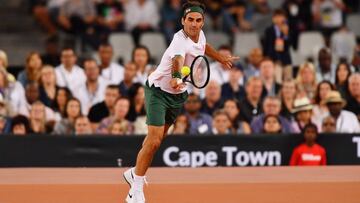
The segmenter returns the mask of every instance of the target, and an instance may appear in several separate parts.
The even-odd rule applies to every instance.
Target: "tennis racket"
[[[191,64],[190,69],[190,74],[186,76],[183,78],[183,82],[187,82],[192,84],[195,87],[201,89],[205,87],[208,83],[210,78],[210,68],[208,60],[205,56],[201,55],[200,55],[196,57],[195,58]]]

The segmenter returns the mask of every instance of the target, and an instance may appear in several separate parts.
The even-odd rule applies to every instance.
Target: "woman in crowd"
[[[225,112],[229,115],[231,123],[232,123],[232,129],[233,133],[240,134],[249,134],[251,133],[251,129],[248,123],[247,122],[240,119],[240,110],[239,105],[237,101],[233,99],[228,99],[230,100],[226,100],[224,104],[224,108]]]
[[[110,135],[126,135],[129,131],[128,127],[129,125],[127,120],[115,120],[109,127],[108,131]]]
[[[230,117],[226,112],[226,111],[222,109],[217,109],[213,114],[212,133],[212,134],[217,135],[229,135],[232,133],[232,129],[233,129]]]
[[[329,111],[326,104],[325,103],[326,97],[327,99],[328,94],[331,90],[335,90],[335,88],[333,84],[329,81],[325,80],[318,84],[316,92],[314,99],[314,103],[312,120],[316,123],[317,126],[321,126],[322,120],[328,115]]]
[[[182,114],[177,117],[175,122],[173,126],[173,128],[170,134],[177,135],[187,135],[189,132],[190,124],[188,118],[183,114]]]
[[[349,64],[345,62],[340,62],[337,67],[336,71],[335,80],[335,85],[337,90],[341,93],[342,97],[344,97],[345,98],[348,85],[348,79],[350,76],[352,72]]]
[[[57,122],[54,129],[53,134],[68,135],[74,133],[74,127],[75,121],[77,117],[81,116],[81,105],[79,100],[75,98],[72,98],[68,100],[65,106],[65,113],[63,119],[59,122]]]
[[[144,85],[146,81],[149,74],[151,73],[152,69],[152,65],[150,65],[150,58],[151,60],[150,52],[147,47],[140,45],[136,47],[135,47],[132,53],[132,60],[135,64],[137,68],[137,74],[134,80],[134,82],[138,82]]]
[[[38,134],[42,134],[46,133],[46,120],[45,105],[40,102],[41,101],[35,101],[31,106],[29,117],[30,122],[30,126],[33,133]]]
[[[42,66],[42,60],[40,54],[37,52],[32,52],[27,56],[26,60],[25,69],[18,74],[18,81],[23,85],[24,89],[28,83],[31,82],[37,82],[40,75],[41,70]]]
[[[6,52],[2,50],[0,50],[0,68],[2,68],[6,70],[8,66],[8,58]],[[11,82],[15,82],[16,80],[16,79],[12,74],[8,73],[7,74],[7,80]]]
[[[299,94],[305,94],[302,96],[306,96],[310,99],[312,99],[314,96],[317,84],[316,78],[316,74],[314,65],[312,63],[306,62],[300,66],[296,79],[298,91],[301,93]]]
[[[69,89],[65,87],[60,87],[56,89],[55,99],[52,105],[52,109],[56,112],[60,114],[64,119],[65,115],[65,111],[67,102],[72,98],[72,95]]]
[[[266,134],[280,134],[282,132],[282,128],[281,123],[279,116],[273,115],[268,115],[264,117],[264,123],[263,130],[262,132]]]
[[[22,115],[18,115],[14,117],[13,117],[11,121],[11,133],[14,135],[18,135],[22,136],[26,135],[30,133],[32,133],[31,126],[30,128],[30,123],[27,117]]]
[[[290,121],[293,119],[293,115],[292,113],[294,101],[296,97],[297,92],[296,88],[296,84],[294,80],[290,79],[292,80],[287,80],[283,81],[282,86],[280,93],[281,103],[282,105],[280,115],[286,118]]]
[[[51,105],[55,102],[55,98],[57,90],[56,81],[55,71],[53,67],[49,65],[45,65],[41,70],[39,80],[39,85],[40,101],[42,101],[46,106],[51,107]]]
[[[137,118],[137,117],[141,115],[145,115],[145,94],[144,87],[143,85],[139,83],[135,83],[129,90],[130,107],[129,112],[127,118],[129,121],[134,122]]]

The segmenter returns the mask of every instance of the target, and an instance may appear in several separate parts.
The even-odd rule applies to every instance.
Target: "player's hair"
[[[202,4],[204,3],[198,1],[194,1],[190,0],[183,4],[182,8],[182,12],[185,13],[185,10],[191,7],[196,6],[200,7],[204,12],[206,8],[205,4]],[[186,17],[186,15],[183,15],[184,20]]]

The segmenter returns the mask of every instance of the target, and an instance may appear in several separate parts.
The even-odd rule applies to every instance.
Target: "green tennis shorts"
[[[145,106],[147,114],[147,119],[146,123],[149,125],[158,126],[162,126],[166,124],[172,125],[176,118],[180,113],[181,109],[187,98],[188,94],[187,92],[182,93],[178,94],[172,94],[164,91],[159,88],[152,85],[150,88],[147,80],[146,82],[145,89]]]

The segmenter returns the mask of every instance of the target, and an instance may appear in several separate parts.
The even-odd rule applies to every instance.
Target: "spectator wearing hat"
[[[336,122],[334,118],[333,117],[329,115],[330,116],[325,117],[322,122],[321,132],[324,133],[335,133],[336,131]]]
[[[346,105],[346,101],[342,98],[340,93],[337,91],[331,91],[328,95],[326,102],[327,105],[331,116],[336,120],[336,132],[341,133],[359,133],[360,131],[360,126],[359,121],[354,113],[351,112],[343,109]]]
[[[359,122],[360,120],[360,73],[356,73],[352,75],[349,78],[348,83],[349,81],[348,87],[348,91],[347,104],[345,108],[345,109],[354,113],[357,115]]]
[[[241,65],[239,64],[235,64],[229,71],[229,81],[223,84],[221,88],[222,98],[222,99],[226,100],[227,99],[235,99],[239,100],[244,97],[245,97],[245,90],[242,82],[241,83],[238,81],[244,81],[243,80],[243,70]]]
[[[294,149],[291,157],[290,164],[292,166],[316,166],[325,165],[327,164],[326,151],[323,147],[316,143],[316,139],[318,135],[317,125],[310,123],[305,125],[303,130],[302,131],[305,141],[303,144],[301,144]]]
[[[312,123],[313,123],[312,118],[312,114],[313,106],[310,101],[307,97],[302,97],[304,98],[295,99],[294,103],[293,114],[295,115],[294,118],[295,118],[292,123],[292,127],[295,133],[301,133],[305,125]]]

